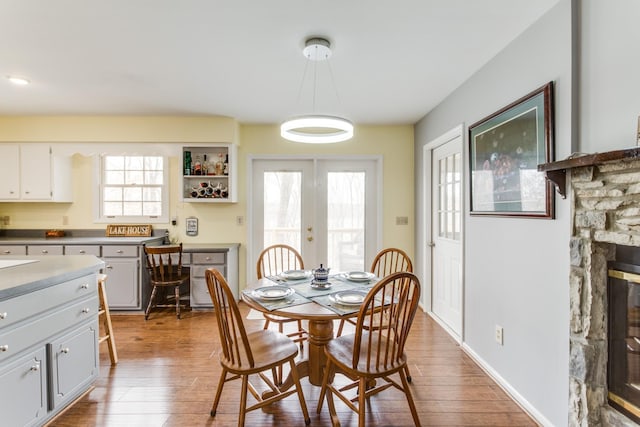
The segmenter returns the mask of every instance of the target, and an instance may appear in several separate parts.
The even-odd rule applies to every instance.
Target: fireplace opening
[[[616,261],[609,263],[608,284],[608,351],[607,374],[608,398],[609,404],[635,421],[640,423],[640,260],[637,259],[640,254],[639,248],[616,246]]]

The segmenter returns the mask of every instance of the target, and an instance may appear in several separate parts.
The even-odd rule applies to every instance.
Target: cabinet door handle
[[[9,346],[7,345],[3,345],[1,346],[0,347],[0,352],[7,352],[9,350]]]
[[[86,253],[85,250],[80,250],[79,253],[81,254],[85,254]]]
[[[10,250],[6,250],[2,253],[7,254],[11,254],[11,251]]]
[[[38,364],[34,364],[36,365],[31,366],[30,370],[33,371],[39,371],[40,369],[40,365]]]
[[[121,254],[123,253],[123,250],[117,250],[116,253]]]
[[[30,192],[29,191],[25,191],[25,194],[30,194]]]
[[[62,348],[61,351],[61,353],[68,354],[70,351],[70,349],[68,348]]]
[[[208,256],[204,259],[206,259],[206,261],[210,261],[211,259],[212,258]]]
[[[104,268],[108,269],[112,269],[114,268],[110,265],[108,265]]]
[[[86,313],[84,314],[90,313],[91,309],[90,311],[90,308],[84,308],[83,310],[82,308],[82,313]]]
[[[0,320],[6,319],[8,315],[8,313],[6,312],[1,312],[0,315]]]
[[[44,254],[48,254],[48,251],[43,249],[41,252]]]
[[[81,285],[81,288],[84,289],[89,289],[89,285],[86,283],[85,283]]]

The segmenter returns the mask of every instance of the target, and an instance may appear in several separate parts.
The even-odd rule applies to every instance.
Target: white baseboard
[[[547,419],[519,393],[476,353],[465,343],[462,343],[461,348],[474,360],[486,374],[494,380],[521,408],[524,411],[543,427],[554,427],[554,424]]]

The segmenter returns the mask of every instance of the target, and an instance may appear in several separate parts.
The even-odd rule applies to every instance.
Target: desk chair
[[[189,282],[189,273],[182,271],[182,243],[175,245],[153,246],[144,246],[146,257],[146,263],[150,278],[150,283],[153,287],[149,303],[145,312],[145,320],[147,320],[152,307],[175,307],[177,319],[180,319],[180,286]],[[174,287],[174,304],[157,304],[156,300],[158,288],[167,288]]]
[[[398,272],[387,276],[377,283],[367,295],[358,313],[355,334],[341,336],[330,341],[325,348],[327,359],[317,410],[320,414],[325,395],[327,401],[333,426],[340,425],[332,396],[337,396],[352,410],[358,413],[358,427],[365,427],[366,404],[372,396],[390,387],[394,387],[404,393],[416,427],[420,424],[408,381],[405,375],[407,359],[404,349],[418,306],[420,294],[420,283],[416,276],[407,272]],[[332,384],[336,374],[342,374],[355,382],[339,388]],[[391,376],[398,373],[400,383]]]
[[[298,347],[291,339],[280,333],[270,330],[259,330],[247,333],[236,301],[226,281],[220,272],[213,268],[208,268],[205,273],[208,288],[214,307],[222,349],[219,356],[222,372],[218,385],[210,414],[214,418],[225,382],[241,378],[242,382],[240,408],[238,426],[243,426],[246,413],[263,407],[285,398],[292,394],[297,393],[306,424],[310,425],[310,419],[303,394],[297,369],[294,360],[298,354]],[[282,392],[263,372],[270,371],[275,379],[275,368],[285,363],[289,363],[295,387],[291,390]],[[260,394],[249,380],[249,376],[256,373],[269,388],[270,392]],[[247,391],[251,392],[257,403],[247,408]]]

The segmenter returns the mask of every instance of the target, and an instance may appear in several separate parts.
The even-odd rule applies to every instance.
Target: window
[[[110,222],[115,220],[126,222],[168,222],[168,172],[166,167],[168,163],[165,157],[156,156],[103,155],[101,159],[99,211],[98,222]]]

